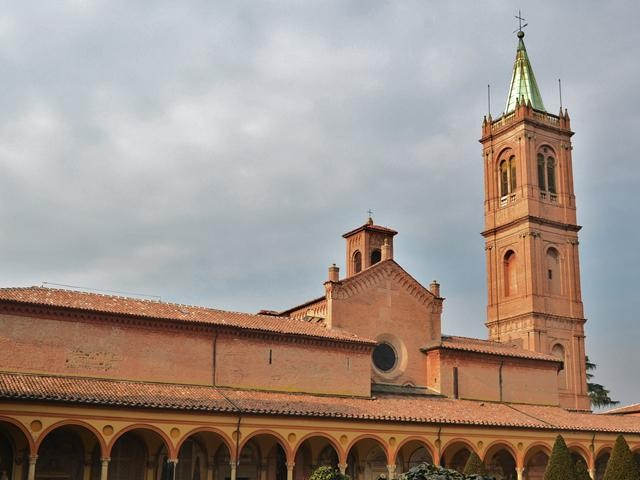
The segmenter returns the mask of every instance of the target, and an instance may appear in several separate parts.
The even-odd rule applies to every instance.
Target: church
[[[524,43],[521,30],[504,115],[482,120],[481,140],[484,169],[484,232],[488,300],[486,318],[488,340],[443,334],[442,315],[445,303],[436,280],[425,286],[394,260],[394,230],[371,219],[345,233],[345,269],[332,264],[317,297],[281,311],[262,311],[256,314],[43,287],[0,288],[0,480],[304,480],[319,465],[332,465],[356,480],[391,480],[422,461],[461,470],[472,452],[476,452],[496,479],[541,480],[556,436],[562,433],[574,457],[584,459],[593,479],[601,479],[616,436],[622,433],[640,463],[640,409],[637,405],[602,414],[591,413],[585,370],[585,320],[580,286],[579,247],[572,164],[571,124],[567,109],[555,115],[546,111]]]

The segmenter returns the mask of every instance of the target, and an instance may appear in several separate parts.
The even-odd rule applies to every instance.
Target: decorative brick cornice
[[[340,300],[348,299],[382,283],[384,280],[391,280],[397,283],[423,305],[431,308],[436,303],[441,304],[441,299],[437,299],[433,294],[405,271],[393,260],[389,260],[375,265],[367,269],[355,276],[351,277],[340,283],[335,283],[330,293],[332,298]]]
[[[562,230],[574,232],[580,231],[582,227],[578,225],[571,224],[553,221],[548,219],[530,215],[525,215],[521,217],[502,225],[491,228],[481,232],[484,237],[490,236],[512,228],[518,225],[530,222],[539,225],[545,225],[554,227]]]

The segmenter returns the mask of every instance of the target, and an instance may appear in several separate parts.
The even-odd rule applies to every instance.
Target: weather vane
[[[519,20],[519,28],[512,33],[514,33],[518,32],[518,33],[522,32],[523,28],[524,28],[529,24],[527,23],[523,24],[523,22],[526,19],[521,16],[521,11],[519,9],[517,17],[516,15],[515,18]]]
[[[373,211],[370,209],[368,209],[367,212],[369,217],[372,217]]]

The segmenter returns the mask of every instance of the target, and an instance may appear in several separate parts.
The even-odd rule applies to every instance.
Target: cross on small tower
[[[368,209],[367,212],[369,217],[371,217],[373,213],[374,212],[370,209]]]
[[[522,32],[522,29],[526,27],[528,24],[529,23],[525,23],[523,26],[523,22],[526,19],[521,16],[521,11],[519,10],[517,16],[514,17],[519,20],[519,28],[512,33],[514,33],[518,32],[518,33]]]
[[[370,226],[371,225],[373,224],[373,220],[372,217],[373,211],[370,209],[368,209],[367,211],[368,217],[367,222]]]

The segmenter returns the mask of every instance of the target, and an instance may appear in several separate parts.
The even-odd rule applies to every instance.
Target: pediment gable
[[[330,294],[332,298],[342,300],[363,294],[375,287],[381,286],[390,280],[397,284],[420,303],[425,306],[432,305],[441,305],[441,301],[435,302],[433,300],[442,300],[422,285],[393,260],[389,259],[378,263],[355,275],[334,284]]]

